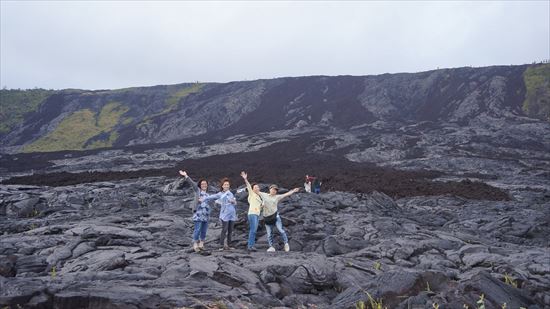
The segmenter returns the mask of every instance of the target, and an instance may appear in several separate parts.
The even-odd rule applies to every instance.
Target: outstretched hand
[[[186,171],[179,170],[179,174],[185,177],[188,177],[187,173],[186,172]]]
[[[292,190],[294,194],[295,193],[296,193],[300,191],[300,188],[295,188]]]
[[[243,179],[246,180],[247,180],[247,173],[243,171],[240,173],[240,174]]]

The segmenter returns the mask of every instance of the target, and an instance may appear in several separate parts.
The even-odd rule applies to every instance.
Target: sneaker
[[[198,244],[199,251],[200,250],[204,250],[204,242],[202,241],[201,240]]]
[[[277,250],[272,246],[270,246],[267,250],[267,252],[274,252]]]
[[[290,250],[289,244],[287,243],[285,243],[284,246],[284,250],[285,252],[289,252]]]
[[[197,242],[194,242],[193,245],[193,249],[195,252],[199,252],[200,251],[199,246]]]
[[[251,252],[255,252],[258,250],[254,247],[249,247],[248,249],[247,247],[247,251]]]

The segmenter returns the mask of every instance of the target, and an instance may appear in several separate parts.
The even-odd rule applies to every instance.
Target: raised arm
[[[185,181],[189,182],[192,187],[194,191],[194,192],[198,194],[200,191],[200,190],[196,182],[191,179],[186,172],[187,171],[179,170],[179,174],[184,177]]]
[[[247,173],[243,171],[242,171],[240,175],[241,175],[241,176],[244,180],[247,187],[248,192],[250,193],[252,192],[252,188],[247,178]]]
[[[280,195],[280,198],[278,199],[282,199],[291,195],[295,193],[300,191],[300,189],[299,188],[295,188],[291,190],[284,194]]]

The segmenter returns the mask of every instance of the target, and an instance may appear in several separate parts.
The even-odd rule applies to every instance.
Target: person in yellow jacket
[[[255,247],[254,247],[256,239],[255,239],[259,222],[259,218],[263,205],[263,201],[260,195],[260,189],[259,185],[255,184],[250,184],[247,178],[247,174],[243,171],[241,175],[245,181],[248,192],[248,196],[249,208],[248,213],[249,233],[247,247],[247,251],[257,251]]]

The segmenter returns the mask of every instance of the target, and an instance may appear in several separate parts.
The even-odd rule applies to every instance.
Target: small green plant
[[[51,270],[50,275],[52,279],[55,279],[57,275],[56,268],[56,266],[53,266]]]
[[[435,303],[433,303],[432,306],[434,309],[439,309],[439,304]]]
[[[355,305],[356,309],[366,309],[366,306],[364,301],[358,301]]]
[[[428,292],[432,292],[428,281],[426,283],[427,287],[426,285],[426,291]]]
[[[477,309],[485,309],[485,303],[484,294],[481,294],[479,299],[476,303],[477,305]]]
[[[469,309],[469,306],[465,304],[463,304],[463,308],[465,309]]]
[[[387,307],[383,307],[383,302],[382,298],[381,298],[377,300],[373,298],[370,294],[371,293],[366,292],[369,299],[370,304],[372,309],[387,309]]]
[[[381,266],[382,266],[380,262],[378,261],[376,261],[373,266],[375,270],[379,271],[380,269],[381,271]]]
[[[39,211],[38,210],[33,208],[33,209],[29,215],[29,217],[36,217],[39,213]]]
[[[504,279],[505,283],[515,288],[519,287],[517,285],[517,283],[511,276],[506,273],[505,272]]]
[[[501,309],[506,309],[507,308],[507,304],[505,303],[504,302],[501,306]]]
[[[36,227],[35,223],[32,223],[29,227],[29,231],[35,229]]]

